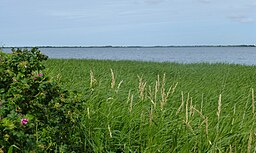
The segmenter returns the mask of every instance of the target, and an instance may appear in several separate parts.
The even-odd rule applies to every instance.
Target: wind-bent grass
[[[84,134],[84,138],[77,138],[84,144],[80,149],[89,152],[205,152],[256,152],[256,140],[254,90],[256,87],[256,66],[250,66],[219,64],[186,64],[119,61],[77,60],[63,60],[51,59],[46,62],[46,66],[50,75],[56,76],[55,79],[69,89],[79,91],[86,100],[84,108],[84,112],[81,112],[81,120],[80,131]]]

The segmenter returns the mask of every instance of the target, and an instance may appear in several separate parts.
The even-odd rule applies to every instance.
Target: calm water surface
[[[168,48],[41,48],[40,50],[51,58],[61,58],[66,59],[70,58],[77,59],[93,59],[116,60],[132,60],[143,61],[166,62],[191,63],[205,62],[212,63],[232,63],[237,64],[256,65],[256,47],[172,47]],[[4,49],[4,51],[9,52],[9,49]]]

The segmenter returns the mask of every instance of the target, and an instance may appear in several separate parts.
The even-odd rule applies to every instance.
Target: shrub
[[[79,132],[78,134],[75,126],[79,123],[78,112],[82,104],[78,94],[65,90],[44,73],[45,66],[43,65],[43,61],[47,60],[47,56],[43,55],[36,47],[30,50],[24,49],[13,49],[11,54],[0,52],[0,132],[0,153],[2,149],[5,153],[9,149],[15,149],[19,152],[46,152],[44,151],[50,152],[54,151],[61,152],[71,150],[76,150],[80,142]]]

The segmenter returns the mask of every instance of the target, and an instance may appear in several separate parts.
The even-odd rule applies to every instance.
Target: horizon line
[[[44,45],[26,46],[4,46],[0,47],[1,48],[148,48],[165,47],[256,47],[256,44],[240,44],[238,45],[90,45],[86,46],[78,45]]]

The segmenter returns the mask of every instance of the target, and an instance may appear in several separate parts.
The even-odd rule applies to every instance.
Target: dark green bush
[[[74,152],[79,145],[80,141],[79,133],[76,132],[78,122],[79,124],[78,112],[81,107],[82,103],[77,93],[70,92],[60,87],[60,86],[44,73],[44,68],[43,61],[47,60],[47,56],[43,55],[36,47],[30,50],[24,49],[13,49],[11,54],[0,52],[0,151],[8,152],[6,150],[14,148],[18,152],[60,152],[73,150]]]

